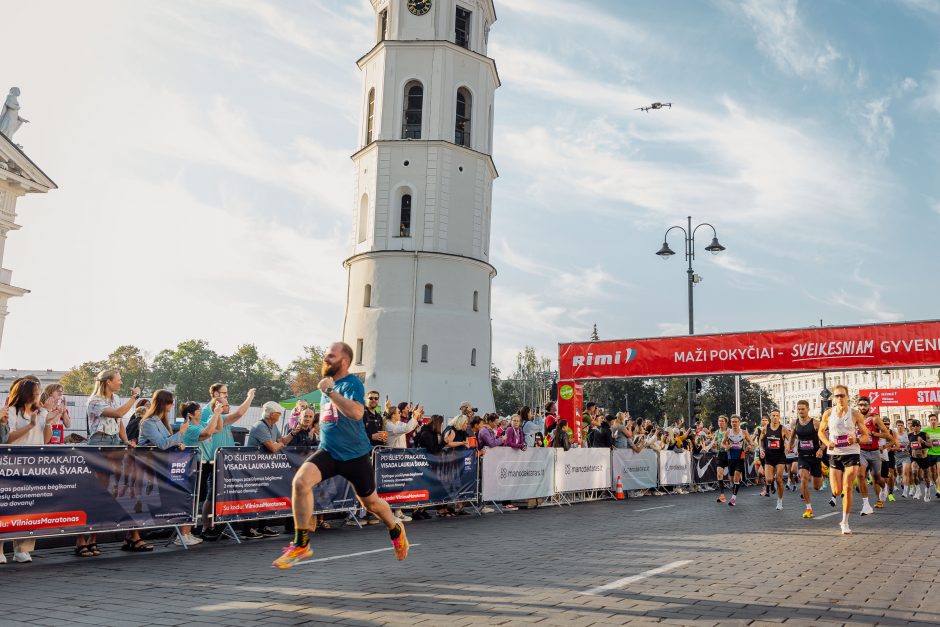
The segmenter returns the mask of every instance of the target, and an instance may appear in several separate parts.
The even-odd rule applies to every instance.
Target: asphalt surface
[[[151,554],[126,554],[109,544],[102,558],[78,559],[65,549],[36,550],[33,564],[0,564],[0,625],[278,625],[285,624],[418,625],[530,624],[571,626],[635,624],[837,624],[940,625],[940,503],[900,499],[869,517],[852,516],[853,536],[839,535],[840,514],[806,521],[798,493],[786,492],[784,511],[774,511],[774,498],[760,498],[758,488],[743,489],[735,508],[715,503],[715,493],[650,497],[408,523],[412,549],[407,562],[396,562],[383,527],[321,531],[314,536],[315,560],[282,572],[270,566],[289,537],[254,540],[237,546],[232,542],[204,543],[189,550],[161,547]],[[834,512],[817,493],[816,516]]]

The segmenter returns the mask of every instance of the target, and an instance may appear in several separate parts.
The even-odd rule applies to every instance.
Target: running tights
[[[739,488],[739,482],[733,482],[732,494],[736,496],[738,492]]]

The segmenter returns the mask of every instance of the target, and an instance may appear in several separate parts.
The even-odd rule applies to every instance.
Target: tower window
[[[401,197],[400,212],[399,237],[411,237],[410,226],[411,228],[411,214],[412,198],[410,194],[406,194]]]
[[[356,364],[360,366],[363,362],[363,338],[358,338],[356,342]]]
[[[369,90],[367,109],[366,132],[365,144],[368,145],[372,143],[374,139],[374,123],[375,101],[375,91],[374,88]]]
[[[372,289],[371,284],[366,284],[364,288],[363,307],[371,307]]]
[[[428,360],[429,352],[428,345],[424,344],[421,348],[421,363],[428,363],[429,359]]]
[[[471,106],[472,104],[470,92],[465,88],[461,87],[457,92],[456,101],[455,144],[470,147],[471,125]]]
[[[385,9],[380,12],[379,17],[379,27],[378,42],[386,41],[385,40],[387,36],[388,20],[388,9]]]
[[[433,304],[433,284],[427,283],[429,284],[425,284],[424,291],[424,304]]]
[[[423,87],[421,83],[416,81],[411,81],[405,86],[404,95],[404,103],[402,139],[421,139],[421,133],[423,104]]]
[[[479,311],[479,292],[474,290],[473,295],[473,311]]]
[[[455,44],[465,48],[469,48],[470,38],[470,23],[472,12],[461,7],[457,5],[455,16]]]
[[[473,347],[471,354],[471,366],[475,367],[477,364],[477,349]]]

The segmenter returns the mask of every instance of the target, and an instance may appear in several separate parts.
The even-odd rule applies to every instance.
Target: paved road
[[[36,551],[33,565],[0,565],[0,622],[4,624],[61,625],[278,625],[282,624],[413,625],[528,624],[572,626],[663,623],[676,624],[940,624],[940,503],[900,500],[872,517],[853,517],[854,537],[838,535],[839,515],[804,521],[798,496],[787,492],[785,510],[776,513],[773,499],[761,498],[753,488],[741,492],[738,508],[715,504],[713,493],[602,502],[473,517],[415,522],[408,526],[414,549],[406,563],[398,563],[390,551],[386,531],[376,527],[319,532],[314,539],[318,561],[281,572],[269,566],[286,537],[254,541],[238,546],[222,542],[197,546],[185,554],[180,548],[159,549],[153,554],[127,555],[110,546],[102,558],[79,560],[62,551]],[[820,497],[817,515],[832,511]]]

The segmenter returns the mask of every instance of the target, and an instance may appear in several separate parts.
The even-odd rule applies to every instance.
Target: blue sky
[[[726,253],[697,252],[696,327],[699,332],[774,328],[936,318],[940,303],[931,265],[940,226],[940,0],[792,2],[499,0],[489,47],[504,86],[497,92],[494,158],[500,173],[494,192],[492,228],[494,359],[506,371],[524,344],[555,357],[557,342],[587,338],[595,321],[603,339],[682,334],[687,326],[684,260],[656,258],[664,230],[687,216],[716,225]],[[0,360],[2,367],[65,368],[130,342],[152,352],[192,337],[206,338],[221,353],[249,340],[284,364],[306,344],[328,342],[340,332],[346,287],[341,262],[350,250],[353,169],[348,156],[355,150],[361,85],[355,60],[372,46],[373,16],[368,1],[181,0],[69,3],[39,0],[6,8],[0,34],[8,53],[0,87],[20,86],[22,115],[31,121],[15,138],[61,189],[18,202],[20,230],[9,235],[4,263],[31,295],[11,302]],[[673,109],[644,113],[633,110],[652,101],[672,101]]]

